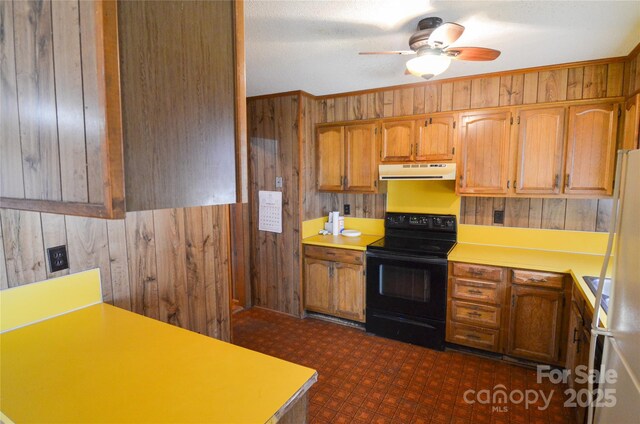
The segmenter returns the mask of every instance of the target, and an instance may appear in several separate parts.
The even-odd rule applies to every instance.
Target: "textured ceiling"
[[[403,74],[407,56],[359,56],[359,51],[408,49],[408,40],[420,19],[427,16],[440,16],[444,21],[458,22],[466,27],[464,34],[454,45],[487,47],[501,50],[501,56],[493,62],[470,62],[454,61],[440,79],[537,66],[627,55],[640,40],[640,1],[459,1],[393,0],[289,1],[247,0],[245,8],[247,90],[249,96],[296,90],[303,90],[319,95],[418,82],[422,79]]]

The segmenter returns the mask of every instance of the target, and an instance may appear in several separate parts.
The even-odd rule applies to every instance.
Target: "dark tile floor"
[[[316,369],[318,373],[318,381],[310,390],[309,423],[479,423],[571,423],[571,410],[563,407],[565,386],[555,385],[546,380],[537,384],[535,370],[469,354],[450,351],[439,352],[370,335],[360,330],[316,319],[298,319],[262,309],[254,308],[233,315],[234,343],[244,347]],[[512,394],[514,402],[504,403],[497,397],[495,403],[467,403],[464,395],[468,390],[467,399],[475,399],[474,394],[501,393]],[[519,394],[528,390],[532,400],[534,391],[550,399],[547,409],[538,409],[544,403],[541,398],[527,408],[523,402],[519,403]]]

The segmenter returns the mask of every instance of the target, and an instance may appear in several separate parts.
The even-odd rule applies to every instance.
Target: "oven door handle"
[[[392,254],[367,251],[366,255],[367,258],[384,259],[398,261],[409,261],[419,263],[433,264],[440,265],[446,265],[448,260],[444,258],[434,257],[422,257],[410,256],[398,254]]]
[[[380,315],[372,312],[372,316],[378,318],[385,319],[402,323],[407,323],[419,326],[428,328],[433,330],[437,329],[435,327],[430,325],[423,322],[418,321],[405,318],[386,315]]]

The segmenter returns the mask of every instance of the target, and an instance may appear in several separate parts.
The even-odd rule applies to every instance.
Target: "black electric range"
[[[445,331],[447,288],[447,255],[456,244],[457,236],[457,224],[455,215],[414,214],[410,213],[387,213],[385,217],[385,237],[367,246],[367,291],[366,330],[378,335],[440,350],[445,348]]]

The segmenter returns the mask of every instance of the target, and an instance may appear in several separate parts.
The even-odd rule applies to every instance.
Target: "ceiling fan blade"
[[[379,51],[377,52],[359,52],[360,55],[413,55],[417,53],[414,51]]]
[[[408,69],[405,69],[404,74],[405,75],[411,75],[411,74]]]
[[[464,26],[454,23],[444,23],[433,30],[428,40],[428,44],[434,47],[444,48],[444,47],[448,46],[460,38],[465,29]]]
[[[495,60],[499,56],[501,52],[497,50],[487,48],[473,47],[452,47],[444,51],[445,54],[449,56],[453,59],[461,60],[474,61],[488,61]]]

